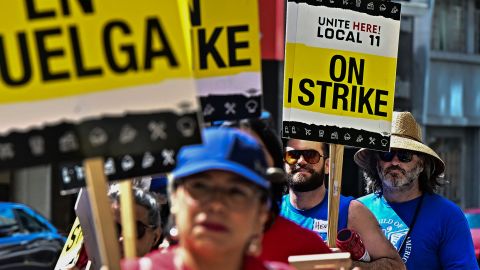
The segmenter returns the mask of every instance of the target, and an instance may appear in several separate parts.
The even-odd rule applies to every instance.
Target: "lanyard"
[[[406,236],[404,241],[403,241],[401,246],[399,250],[398,251],[399,254],[402,254],[402,251],[405,246],[408,239],[413,229],[415,224],[423,201],[424,195],[423,193],[417,205],[412,221],[410,225],[409,226],[409,230]]]

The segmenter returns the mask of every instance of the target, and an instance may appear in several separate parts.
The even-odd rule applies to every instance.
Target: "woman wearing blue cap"
[[[136,261],[123,261],[122,269],[140,269],[217,270],[244,270],[290,269],[290,267],[282,263],[265,262],[253,256],[258,253],[264,224],[268,216],[269,203],[268,194],[269,183],[265,178],[267,166],[262,149],[254,139],[238,130],[225,128],[204,129],[203,144],[183,147],[178,155],[178,163],[172,174],[170,186],[170,197],[178,231],[179,245],[165,253],[155,252]]]

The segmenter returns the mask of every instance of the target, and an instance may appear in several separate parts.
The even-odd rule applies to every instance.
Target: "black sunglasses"
[[[152,225],[147,225],[140,221],[137,221],[136,224],[136,231],[137,239],[139,239],[143,238],[145,234],[147,229],[154,229],[157,227]],[[122,225],[118,223],[116,223],[118,235],[122,235]]]
[[[383,161],[385,162],[389,162],[393,160],[394,156],[397,156],[398,160],[403,163],[407,163],[411,161],[412,161],[414,153],[414,152],[406,150],[394,150],[390,152],[384,152],[379,154],[379,158]]]
[[[315,164],[319,162],[320,158],[323,157],[318,151],[311,149],[307,149],[309,150],[290,150],[285,152],[284,158],[285,162],[289,164],[289,165],[293,165],[297,163],[301,156],[303,156],[304,160],[309,163],[311,164]]]

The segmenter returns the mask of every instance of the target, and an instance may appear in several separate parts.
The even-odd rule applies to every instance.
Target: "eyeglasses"
[[[325,156],[321,155],[318,151],[311,149],[307,149],[309,150],[290,150],[285,152],[284,158],[285,162],[289,164],[289,165],[293,165],[297,163],[301,156],[303,156],[304,160],[309,163],[311,164],[315,164],[319,162],[320,158]]]
[[[411,161],[412,161],[414,153],[414,152],[406,150],[393,150],[395,151],[388,152],[384,152],[379,154],[379,158],[383,161],[385,162],[389,162],[393,160],[394,156],[397,156],[398,160],[403,163],[407,163]]]
[[[253,199],[260,196],[260,189],[241,184],[234,184],[227,187],[220,187],[208,184],[201,180],[191,179],[183,183],[184,188],[192,198],[196,200],[202,204],[211,201],[218,193],[222,197],[222,201],[224,201],[229,209],[236,210],[244,210],[252,205]]]
[[[143,238],[145,234],[147,229],[154,229],[157,227],[152,225],[147,225],[140,221],[136,221],[136,231],[137,239],[139,239]],[[122,235],[122,225],[118,223],[116,223],[118,235]]]

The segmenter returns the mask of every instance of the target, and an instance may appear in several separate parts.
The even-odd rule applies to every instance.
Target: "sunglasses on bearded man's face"
[[[385,162],[391,162],[396,155],[398,159],[398,160],[403,163],[407,163],[413,160],[413,155],[415,155],[415,151],[405,150],[393,150],[389,152],[383,152],[378,154],[380,160],[384,161]]]
[[[284,159],[287,164],[292,165],[296,164],[302,155],[306,162],[311,164],[315,164],[319,162],[321,157],[325,157],[318,152],[318,151],[312,149],[308,149],[306,150],[292,150],[286,151],[284,155]]]

